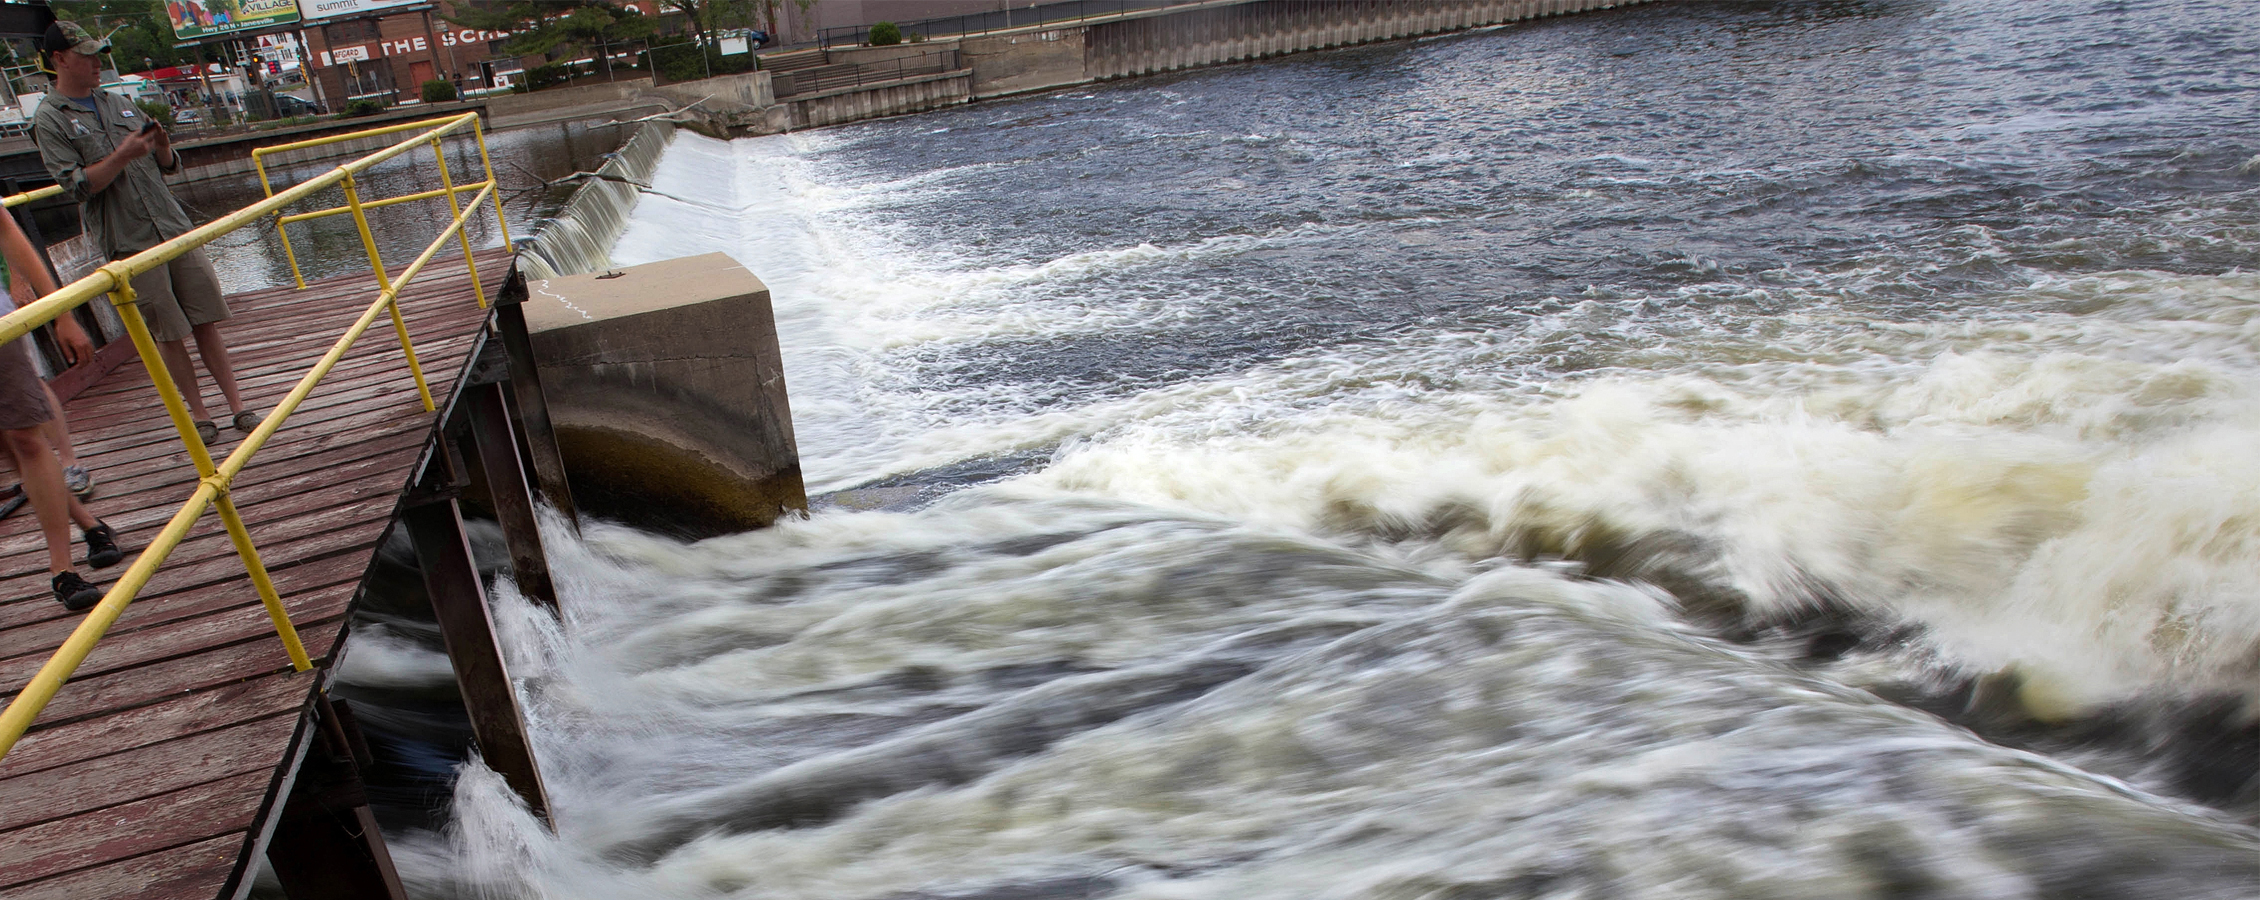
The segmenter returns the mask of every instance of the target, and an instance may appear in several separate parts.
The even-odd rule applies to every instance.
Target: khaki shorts
[[[31,359],[28,338],[19,338],[0,345],[0,430],[12,430],[36,427],[48,421],[52,416],[42,382]]]
[[[131,279],[142,313],[155,340],[162,342],[181,341],[189,337],[193,326],[224,321],[230,317],[230,311],[223,297],[215,271],[200,247],[169,262],[166,266],[146,272]]]

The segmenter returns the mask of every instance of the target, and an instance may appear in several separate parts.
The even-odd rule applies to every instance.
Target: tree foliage
[[[447,21],[470,28],[512,34],[500,49],[503,54],[518,56],[576,57],[585,53],[591,46],[643,39],[656,31],[656,22],[635,9],[592,0],[562,3],[517,0],[505,3],[457,4]]]
[[[782,5],[787,0],[658,0],[662,10],[680,12],[684,15],[693,35],[702,39],[710,32],[750,28],[760,29],[775,34],[780,32]],[[804,14],[814,6],[816,0],[789,0]]]
[[[193,48],[177,50],[163,0],[57,0],[51,6],[59,18],[77,22],[96,35],[108,35],[113,47],[113,57],[119,69],[126,72],[141,71],[151,63],[158,67],[193,64],[196,60]]]

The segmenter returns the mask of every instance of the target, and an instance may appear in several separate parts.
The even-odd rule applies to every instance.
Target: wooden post
[[[367,800],[359,769],[372,761],[343,701],[332,702],[325,693],[318,693],[314,715],[316,732],[266,852],[286,895],[294,900],[406,900],[406,895]]]
[[[535,485],[542,498],[578,530],[577,513],[549,412],[531,340],[521,306],[529,294],[522,273],[513,265],[494,302],[493,327],[502,339],[507,358],[509,389],[513,402],[512,408],[525,443],[526,458],[531,464]]]
[[[449,459],[451,442],[443,439],[431,450],[422,479],[403,500],[402,525],[408,529],[482,757],[545,823],[550,820],[546,796],[507,667],[485,601],[485,591],[464,532],[455,493],[461,484],[462,461]]]
[[[520,460],[518,442],[512,431],[503,385],[499,382],[471,383],[462,388],[468,435],[475,449],[476,467],[484,481],[511,557],[513,574],[520,590],[528,599],[554,613],[560,608],[537,525],[533,501]]]

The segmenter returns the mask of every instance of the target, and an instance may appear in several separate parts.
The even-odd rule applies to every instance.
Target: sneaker
[[[90,499],[94,493],[94,482],[89,472],[82,467],[76,465],[63,467],[63,478],[67,489],[82,501]]]
[[[114,565],[122,559],[124,554],[118,547],[114,530],[105,524],[98,523],[95,527],[83,529],[84,540],[87,545],[86,562],[94,568],[102,568]]]
[[[201,441],[208,445],[215,443],[220,435],[216,424],[208,420],[198,420],[194,422],[195,430]]]
[[[97,604],[106,595],[104,590],[85,581],[74,571],[66,571],[53,575],[52,584],[55,596],[66,608],[74,612],[86,610]]]

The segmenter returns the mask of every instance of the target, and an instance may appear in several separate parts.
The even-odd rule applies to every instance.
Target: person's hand
[[[117,145],[115,153],[123,154],[125,159],[135,159],[150,153],[153,147],[152,136],[155,132],[145,131],[139,131],[120,140]]]
[[[92,358],[94,350],[90,338],[71,314],[67,312],[53,320],[54,334],[59,351],[67,363],[74,366]]]
[[[169,132],[159,123],[156,127],[144,130],[141,135],[149,140],[153,156],[160,166],[164,166],[173,160],[173,152],[170,145]]]

